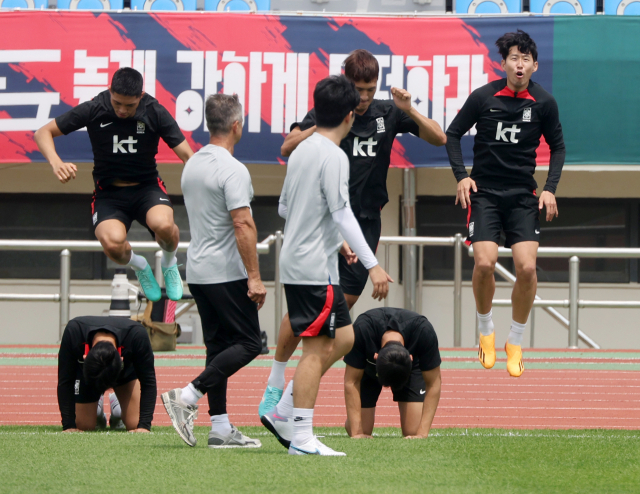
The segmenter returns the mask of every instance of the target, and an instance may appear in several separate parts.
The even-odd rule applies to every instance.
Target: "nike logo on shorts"
[[[426,389],[424,390],[420,390],[420,394],[423,395],[426,393]]]
[[[498,112],[501,110],[497,109],[490,109],[490,112]]]
[[[541,232],[539,230],[535,230],[535,233],[538,234]]]
[[[165,198],[159,198],[160,201],[164,201],[169,202],[169,200]]]
[[[114,122],[110,122],[105,124],[100,124],[100,127],[103,128],[112,124]]]

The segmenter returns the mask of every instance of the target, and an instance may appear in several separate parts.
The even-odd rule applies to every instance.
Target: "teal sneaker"
[[[259,416],[262,417],[269,412],[273,410],[280,400],[283,394],[283,389],[275,388],[277,387],[267,386],[262,399],[259,405]]]
[[[182,299],[183,293],[183,286],[179,271],[177,263],[168,268],[162,268],[162,270],[165,282],[166,292],[169,299],[174,301],[178,301]]]
[[[156,280],[150,265],[146,265],[145,269],[135,271],[136,276],[147,299],[152,302],[158,302],[161,298],[161,290]]]

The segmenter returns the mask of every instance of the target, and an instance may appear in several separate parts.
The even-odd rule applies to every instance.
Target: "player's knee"
[[[104,251],[107,256],[113,259],[117,259],[123,257],[126,249],[125,241],[121,241],[112,239],[103,239],[101,242],[103,246]]]
[[[262,341],[260,340],[249,340],[245,346],[252,359],[256,358],[261,353],[262,349]]]
[[[97,422],[96,417],[91,418],[87,417],[80,417],[76,416],[76,428],[82,431],[92,431],[96,429]]]
[[[152,231],[160,238],[168,240],[172,238],[174,234],[175,230],[175,223],[167,221],[163,221],[151,227]]]
[[[523,282],[528,283],[533,283],[536,279],[536,266],[534,262],[530,264],[526,264],[518,269],[516,274],[517,278]]]
[[[491,259],[485,258],[480,258],[475,261],[475,269],[480,275],[484,276],[488,276],[493,275],[495,268],[495,261]]]

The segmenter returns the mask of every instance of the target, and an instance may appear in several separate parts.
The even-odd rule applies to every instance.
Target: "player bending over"
[[[441,388],[440,357],[436,333],[427,318],[412,311],[394,308],[380,308],[367,311],[358,317],[353,325],[355,338],[353,348],[344,358],[346,365],[344,380],[345,400],[347,412],[346,430],[351,438],[371,437],[375,420],[376,405],[383,387],[391,387],[394,401],[398,403],[403,435],[408,438],[424,438],[428,436],[440,397]]]
[[[507,356],[507,370],[511,376],[518,377],[524,372],[521,347],[522,339],[537,288],[536,261],[540,230],[539,213],[546,206],[546,220],[550,221],[558,215],[555,194],[565,159],[565,146],[556,102],[552,95],[530,79],[538,67],[536,43],[524,31],[508,33],[496,41],[507,77],[479,88],[471,94],[447,130],[447,151],[454,174],[458,182],[456,200],[465,210],[468,206],[468,242],[473,243],[474,258],[473,285],[480,334],[479,359],[484,368],[493,368],[496,358],[494,325],[492,319],[492,302],[495,290],[494,268],[498,257],[498,247],[501,231],[506,235],[505,247],[511,247],[517,278],[512,293],[512,323],[505,349]],[[533,177],[536,165],[536,152],[543,135],[551,150],[548,179],[538,200],[536,196],[537,184]],[[470,178],[467,173],[462,158],[460,139],[475,123],[477,131],[474,143],[474,159]]]
[[[341,75],[321,80],[313,91],[317,123],[316,132],[299,145],[290,157],[278,211],[286,219],[283,245],[279,262],[293,334],[303,339],[302,355],[293,380],[289,384],[275,409],[262,416],[261,421],[293,455],[343,456],[320,442],[313,434],[313,411],[322,375],[339,359],[351,350],[354,337],[347,304],[339,283],[338,254],[345,241],[358,256],[369,273],[374,286],[374,297],[381,300],[387,296],[390,277],[378,264],[361,231],[349,204],[349,161],[339,144],[349,132],[354,120],[354,111],[360,99],[354,84]]]
[[[250,175],[246,167],[233,157],[234,147],[242,137],[243,111],[237,96],[215,94],[206,100],[205,113],[211,143],[201,149],[187,162],[182,177],[182,188],[189,219],[191,235],[187,264],[187,281],[201,317],[204,341],[207,351],[206,367],[203,372],[185,387],[172,390],[162,395],[162,400],[176,430],[185,442],[191,446],[197,445],[193,431],[193,421],[197,416],[198,400],[207,394],[212,427],[208,439],[208,446],[213,448],[260,447],[261,442],[245,436],[230,423],[226,408],[227,396],[227,380],[256,357],[262,349],[258,312],[264,303],[266,294],[258,269],[257,234],[250,207],[253,192]]]
[[[103,393],[110,388],[114,390],[117,400],[111,400],[112,417],[119,412],[126,429],[132,432],[149,432],[153,417],[157,393],[153,352],[146,329],[139,323],[123,317],[103,317],[88,316],[74,318],[67,324],[61,342],[58,359],[58,379],[57,394],[64,432],[73,432],[95,430],[98,419],[104,417],[100,411]],[[113,420],[111,425],[115,428]]]
[[[391,88],[392,101],[375,99],[379,70],[379,65],[375,57],[366,50],[360,49],[352,52],[344,62],[345,77],[354,83],[360,95],[360,102],[355,110],[355,118],[352,129],[340,143],[349,160],[350,173],[349,186],[349,200],[357,221],[371,250],[376,251],[381,233],[381,210],[388,201],[386,182],[394,140],[399,133],[411,133],[434,146],[443,146],[447,138],[436,122],[420,114],[411,104],[411,94],[401,88]],[[292,334],[289,318],[285,316],[280,329],[277,347],[268,384],[259,408],[260,417],[273,408],[282,395],[285,382],[285,369],[287,363],[301,340]],[[340,283],[349,309],[354,305],[364,290],[369,274],[362,262],[354,262],[351,256],[339,256]],[[316,131],[316,110],[312,109],[300,123],[294,123],[282,146],[282,156],[289,156],[297,146]]]
[[[118,264],[132,267],[147,298],[154,302],[161,299],[161,291],[151,268],[145,258],[132,252],[126,235],[134,219],[146,227],[162,249],[162,268],[168,298],[178,301],[182,298],[183,289],[175,255],[179,241],[179,230],[174,221],[172,206],[163,182],[158,174],[155,158],[161,137],[184,163],[194,154],[175,120],[155,98],[143,92],[143,79],[141,74],[132,68],[121,68],[115,72],[109,89],[100,93],[90,101],[81,104],[42,127],[35,134],[35,141],[44,158],[50,163],[57,178],[64,184],[76,177],[77,167],[72,163],[66,163],[57,155],[53,139],[86,127],[90,138],[94,157],[93,175],[95,187],[92,205],[92,219],[96,237],[102,245],[107,256]]]

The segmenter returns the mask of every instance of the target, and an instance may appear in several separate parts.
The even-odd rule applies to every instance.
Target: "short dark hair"
[[[376,369],[378,380],[382,386],[389,386],[393,389],[399,389],[406,385],[409,380],[412,369],[412,362],[409,351],[400,342],[394,341],[389,341],[378,353],[378,357],[376,361]]]
[[[121,357],[114,345],[107,341],[98,341],[90,350],[84,359],[83,370],[84,380],[91,386],[101,393],[115,386],[123,365]]]
[[[358,49],[351,52],[344,62],[344,66],[345,76],[352,81],[362,81],[369,83],[374,80],[377,80],[379,76],[379,65],[375,56],[368,51],[363,49]]]
[[[318,127],[329,128],[333,128],[338,127],[347,115],[357,107],[360,101],[360,96],[353,82],[348,80],[344,75],[338,76],[331,76],[320,81],[316,86],[314,92],[314,106],[316,114],[316,122]]]
[[[216,135],[227,134],[231,132],[234,121],[239,121],[242,125],[243,119],[243,113],[242,104],[240,103],[237,95],[217,94],[213,94],[207,98],[205,106],[205,115],[207,127],[211,135]]]
[[[143,77],[137,70],[128,67],[124,67],[117,70],[112,77],[111,87],[111,91],[120,95],[127,96],[133,96],[138,97],[142,94],[143,86]]]
[[[527,33],[519,29],[515,32],[506,33],[496,41],[496,45],[500,54],[501,54],[503,60],[507,59],[511,47],[517,46],[519,51],[524,54],[530,54],[533,58],[534,62],[537,61],[538,55],[536,43],[534,41]]]

